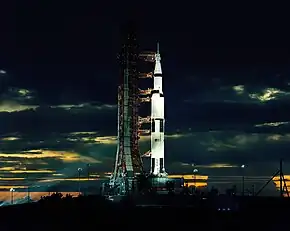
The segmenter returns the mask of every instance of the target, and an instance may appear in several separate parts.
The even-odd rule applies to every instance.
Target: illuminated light
[[[186,182],[183,184],[189,187],[206,187],[207,186],[207,182]]]
[[[98,174],[90,174],[90,177],[94,177],[99,178],[101,176]]]
[[[6,74],[6,71],[4,70],[0,70],[0,74]]]

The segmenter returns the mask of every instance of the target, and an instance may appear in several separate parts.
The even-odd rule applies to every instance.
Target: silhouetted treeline
[[[110,201],[101,196],[81,196],[74,198],[69,195],[63,195],[59,193],[55,193],[48,197],[43,197],[39,202],[17,205],[8,206],[0,208],[1,218],[1,231],[12,230],[52,230],[89,229],[95,230],[116,228],[118,227],[123,230],[135,230],[144,229],[153,230],[164,229],[176,230],[187,229],[191,227],[200,228],[204,230],[245,230],[250,229],[253,225],[262,230],[276,230],[277,227],[288,227],[287,220],[288,212],[290,212],[290,202],[288,198],[241,197],[224,195],[205,197],[194,195],[176,195],[172,194],[162,195],[154,194],[147,196],[141,196],[127,197],[120,203]],[[150,204],[152,207],[145,207]]]

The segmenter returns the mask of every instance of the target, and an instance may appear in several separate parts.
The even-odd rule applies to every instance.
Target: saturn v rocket
[[[164,161],[164,127],[165,123],[164,114],[164,97],[162,87],[162,76],[161,61],[161,57],[159,51],[159,44],[157,44],[157,51],[155,55],[155,64],[153,80],[154,80],[154,86],[152,91],[151,102],[151,174],[158,176],[166,175]]]

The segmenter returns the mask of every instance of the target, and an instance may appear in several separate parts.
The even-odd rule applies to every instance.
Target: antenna
[[[285,196],[284,195],[285,190],[288,198],[290,196],[289,193],[286,183],[285,178],[283,172],[283,161],[284,160],[280,159],[280,165],[278,170],[277,171],[265,184],[255,195],[256,196],[261,193],[264,188],[277,176],[279,176],[280,196],[281,197]],[[284,182],[284,187],[283,185]]]

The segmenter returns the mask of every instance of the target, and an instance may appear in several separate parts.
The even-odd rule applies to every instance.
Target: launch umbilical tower
[[[110,188],[113,189],[115,194],[126,194],[134,191],[136,175],[140,174],[143,170],[143,165],[139,150],[138,140],[139,118],[138,114],[139,100],[139,94],[138,83],[139,73],[137,69],[139,55],[138,50],[138,45],[136,35],[136,29],[134,23],[128,23],[123,33],[123,42],[122,49],[119,55],[119,60],[121,68],[121,82],[118,88],[118,143],[115,163],[113,172],[110,181]]]

